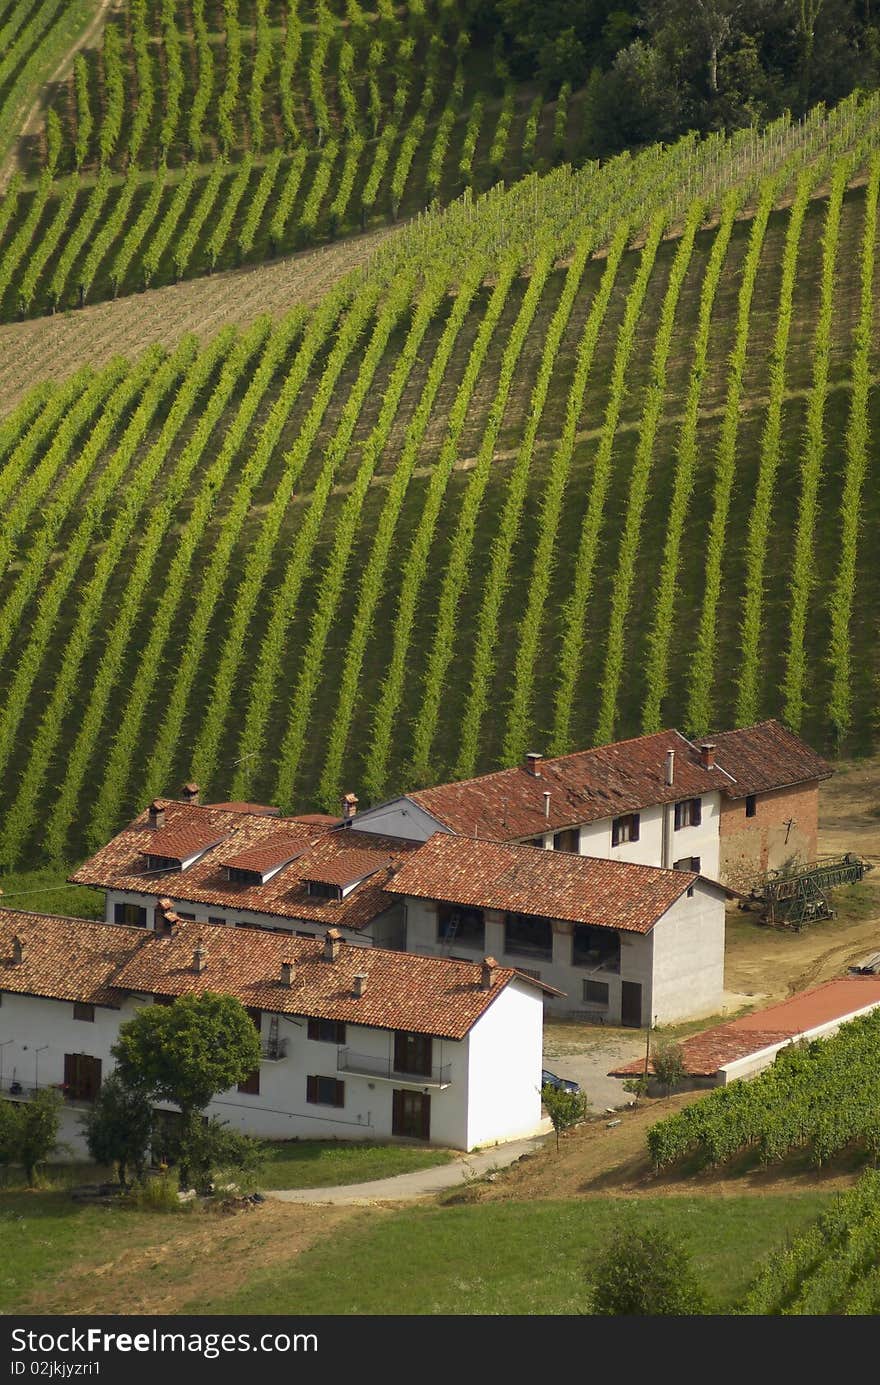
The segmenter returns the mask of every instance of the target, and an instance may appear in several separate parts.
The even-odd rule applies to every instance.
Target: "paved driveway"
[[[646,1038],[645,1031],[618,1031],[604,1032],[600,1029],[584,1031],[579,1025],[568,1037],[560,1026],[553,1025],[547,1034],[545,1044],[544,1066],[558,1075],[578,1082],[587,1096],[592,1110],[598,1112],[628,1104],[632,1099],[623,1089],[621,1080],[607,1077],[608,1070],[620,1063],[628,1061],[644,1053]]]

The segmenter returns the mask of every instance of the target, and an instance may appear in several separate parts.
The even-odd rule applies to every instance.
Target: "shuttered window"
[[[311,1104],[318,1104],[340,1108],[344,1106],[344,1093],[345,1083],[334,1078],[313,1075],[307,1077],[307,1102]]]

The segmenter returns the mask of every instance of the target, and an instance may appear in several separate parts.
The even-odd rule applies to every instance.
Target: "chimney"
[[[365,994],[368,977],[367,973],[358,973],[354,975],[353,994],[355,998],[360,998]]]
[[[359,801],[357,797],[354,793],[347,793],[342,800],[342,816],[344,821],[349,821],[356,815]]]
[[[524,767],[527,773],[533,777],[541,777],[540,767],[543,757],[542,753],[533,751],[526,754]]]
[[[340,935],[337,929],[329,928],[326,933],[324,942],[323,959],[327,961],[334,962],[338,961],[340,946]]]
[[[23,964],[26,959],[27,947],[26,941],[16,934],[12,940],[12,959],[13,965],[18,966]]]
[[[666,784],[672,786],[674,782],[674,771],[675,751],[671,749],[667,751],[666,760]]]
[[[715,767],[715,744],[710,742],[704,742],[699,746],[700,757],[700,761],[703,768],[710,770]]]
[[[164,807],[159,800],[155,800],[150,805],[148,811],[149,827],[157,831],[163,829],[165,825],[165,811]]]
[[[549,820],[550,814],[550,805],[551,795],[550,791],[544,791],[543,797],[544,799],[544,811],[545,819]]]
[[[487,956],[484,960],[481,967],[481,989],[486,990],[491,990],[495,983],[499,967],[495,958],[491,956]]]
[[[292,986],[295,976],[295,963],[284,959],[281,963],[281,985],[287,988]]]
[[[203,938],[199,937],[196,944],[193,954],[193,970],[197,973],[201,973],[206,969],[207,963],[207,951],[205,947]]]
[[[188,783],[184,785],[181,793],[182,801],[192,806],[198,806],[200,798],[200,789],[198,784],[194,783]]]

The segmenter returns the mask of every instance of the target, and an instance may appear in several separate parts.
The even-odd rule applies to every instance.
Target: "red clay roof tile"
[[[0,908],[0,991],[116,1007],[122,998],[112,985],[112,980],[121,965],[135,955],[150,937],[143,929],[74,918],[44,915]],[[17,966],[12,959],[14,936],[19,937],[25,945],[24,960]]]
[[[710,739],[715,743],[717,760],[729,773],[734,781],[725,787],[725,797],[740,798],[749,795],[827,778],[833,773],[833,767],[804,742],[776,720],[772,719],[755,725],[715,734]]]
[[[437,833],[413,856],[400,867],[385,888],[389,893],[436,899],[479,908],[491,908],[647,934],[668,909],[699,877],[695,874],[530,847]]]

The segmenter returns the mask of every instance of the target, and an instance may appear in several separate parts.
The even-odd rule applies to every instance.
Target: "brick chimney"
[[[335,962],[338,960],[340,948],[340,935],[337,929],[329,928],[326,933],[324,942],[323,959],[330,962]]]
[[[164,828],[165,824],[165,811],[164,807],[159,800],[154,800],[150,805],[148,811],[148,822],[150,828],[158,831]]]
[[[666,776],[665,781],[668,786],[674,785],[674,773],[675,751],[671,749],[666,753]]]
[[[27,949],[27,945],[26,941],[16,934],[12,940],[12,959],[13,965],[18,966],[23,964],[26,959]]]
[[[710,770],[715,767],[715,744],[710,742],[704,742],[699,745],[700,761],[703,768]]]
[[[491,990],[495,984],[499,968],[499,964],[494,957],[489,956],[484,959],[481,968],[481,989],[486,990]]]
[[[295,978],[296,970],[294,961],[284,960],[281,963],[281,985],[287,988],[291,987]]]
[[[353,984],[353,994],[355,998],[360,998],[365,994],[368,977],[368,973],[359,973],[354,975]]]
[[[540,766],[544,757],[541,752],[532,751],[527,753],[525,757],[524,767],[527,773],[533,777],[541,777],[541,773]]]
[[[201,973],[207,968],[207,950],[205,946],[203,938],[199,937],[196,944],[193,954],[193,970],[197,973]]]
[[[354,793],[347,793],[342,800],[342,817],[344,821],[350,821],[357,814],[359,800]]]
[[[198,806],[200,799],[200,789],[198,784],[194,783],[188,783],[183,786],[181,793],[182,801],[191,806]]]

